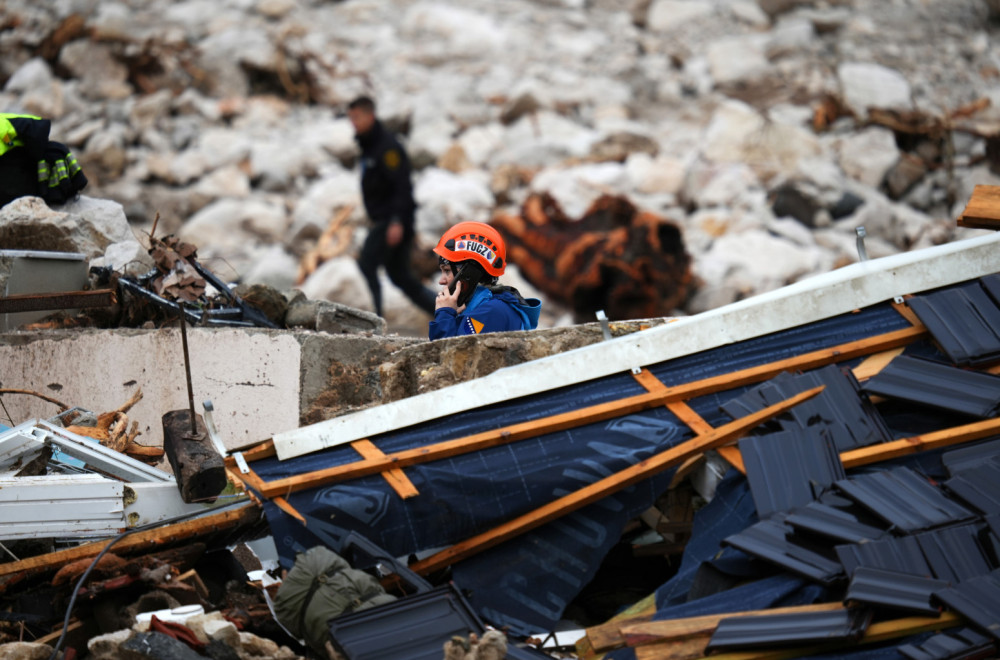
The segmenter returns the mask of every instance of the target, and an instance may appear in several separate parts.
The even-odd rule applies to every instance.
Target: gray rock
[[[44,89],[49,87],[54,79],[51,69],[46,61],[39,57],[34,57],[17,69],[10,77],[3,89],[8,92],[21,93],[40,88]]]
[[[125,629],[97,636],[90,639],[87,643],[87,649],[92,660],[116,660],[121,657],[120,646],[132,637],[134,633],[131,629]]]
[[[100,200],[83,196],[54,210],[38,197],[25,197],[17,199],[0,209],[0,244],[9,249],[45,250],[83,253],[89,258],[101,257],[110,244],[134,240],[121,205],[109,200]]]
[[[703,2],[699,0],[653,0],[649,7],[645,25],[651,30],[664,32],[676,29],[691,21],[709,16],[714,12],[714,8],[710,2]]]
[[[879,188],[887,173],[899,159],[900,155],[892,130],[880,127],[871,127],[843,139],[839,147],[839,162],[845,173],[850,177],[871,188]]]
[[[845,104],[857,117],[867,118],[869,108],[908,109],[912,107],[912,94],[909,82],[899,71],[873,63],[861,62],[847,62],[838,66],[837,73],[841,88],[841,94]]]
[[[52,647],[46,644],[33,643],[29,642],[12,642],[0,645],[0,660],[46,660],[52,655]]]
[[[922,159],[903,153],[897,161],[886,174],[885,181],[889,196],[893,199],[900,199],[910,191],[927,173],[927,166]]]
[[[760,40],[752,37],[736,37],[714,40],[707,49],[707,55],[710,73],[717,84],[722,85],[737,83],[748,83],[765,75],[770,67]]]
[[[162,633],[154,632],[150,633],[137,633],[119,647],[121,660],[202,660],[202,656],[183,643]]]

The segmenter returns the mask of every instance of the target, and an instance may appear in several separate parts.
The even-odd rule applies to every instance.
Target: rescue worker
[[[378,277],[378,267],[383,264],[391,281],[420,308],[430,314],[434,309],[434,293],[420,282],[410,269],[410,252],[414,236],[414,220],[416,205],[413,197],[410,162],[405,151],[396,137],[376,118],[374,102],[368,97],[361,96],[349,103],[348,116],[355,130],[356,139],[361,149],[361,187],[363,200],[371,227],[358,259],[359,265],[370,289],[376,314],[383,314],[381,289]]]
[[[0,207],[22,196],[38,196],[50,204],[61,204],[71,199],[87,184],[87,180],[75,158],[65,145],[49,140],[50,121],[36,116],[22,114],[0,113]]]
[[[539,299],[525,299],[515,288],[497,284],[506,267],[506,246],[500,233],[490,225],[479,222],[460,222],[446,231],[433,251],[438,255],[441,274],[439,282],[444,288],[437,294],[434,319],[429,323],[429,339],[481,333],[533,329],[537,327],[541,306]]]

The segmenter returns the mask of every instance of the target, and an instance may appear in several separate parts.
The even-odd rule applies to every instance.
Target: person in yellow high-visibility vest
[[[61,204],[72,198],[88,183],[77,160],[64,144],[48,140],[51,124],[49,120],[26,114],[0,113],[0,207],[22,196],[40,196],[49,204]]]

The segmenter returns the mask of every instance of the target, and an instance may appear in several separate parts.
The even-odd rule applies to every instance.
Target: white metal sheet
[[[854,264],[761,295],[651,329],[500,370],[479,379],[352,413],[273,436],[278,459],[286,459],[482,406],[566,386],[652,364],[828,318],[908,294],[912,294],[1000,272],[1000,232],[953,243]]]
[[[123,494],[126,485],[122,482],[97,475],[48,475],[11,478],[0,481],[0,506],[3,514],[0,518],[0,539],[7,540],[29,538],[90,536],[96,534],[112,535],[119,532],[125,525]]]
[[[188,513],[213,507],[215,503],[185,503],[175,482],[146,482],[128,484],[126,488],[125,501],[125,519],[128,527],[134,527],[164,520]]]

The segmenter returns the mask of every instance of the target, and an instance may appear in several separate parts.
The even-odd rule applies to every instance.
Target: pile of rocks
[[[849,0],[469,0],[344,1],[300,0],[152,0],[147,3],[9,0],[0,34],[0,107],[53,118],[53,137],[73,147],[93,185],[87,193],[121,202],[135,231],[148,231],[157,213],[161,228],[199,246],[202,260],[226,277],[287,288],[295,281],[297,263],[340,208],[354,204],[352,245],[356,248],[364,234],[351,125],[339,113],[356,93],[373,94],[387,123],[405,133],[414,162],[419,236],[426,249],[449,223],[462,219],[487,220],[498,210],[514,211],[531,192],[552,194],[570,217],[578,217],[601,193],[617,194],[680,225],[700,287],[682,311],[701,311],[856,260],[854,227],[867,226],[869,256],[878,256],[960,238],[953,221],[976,183],[1000,183],[990,168],[1000,130],[1000,49],[989,39],[995,30],[984,0],[862,2]],[[326,262],[301,286],[307,295],[371,309],[367,291],[349,253]],[[420,327],[427,319],[390,286],[387,303],[390,327]],[[538,294],[512,273],[510,282]]]

